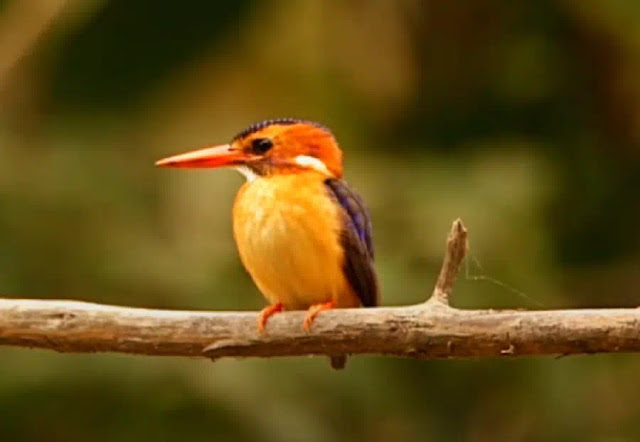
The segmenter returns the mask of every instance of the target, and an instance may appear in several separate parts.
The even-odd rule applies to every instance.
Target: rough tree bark
[[[0,299],[0,345],[50,349],[62,352],[116,352],[150,355],[205,357],[214,359],[222,357],[268,357],[310,355],[379,354],[425,359],[492,356],[509,357],[525,355],[563,355],[604,352],[640,352],[640,309],[607,309],[520,311],[462,310],[450,307],[448,302],[459,269],[467,250],[467,231],[460,220],[454,222],[448,239],[445,259],[432,296],[427,302],[415,306],[336,310],[321,313],[308,333],[302,329],[303,312],[288,312],[271,317],[265,335],[258,334],[256,324],[257,314],[253,312],[202,312],[157,310],[100,305],[80,302],[15,299]]]

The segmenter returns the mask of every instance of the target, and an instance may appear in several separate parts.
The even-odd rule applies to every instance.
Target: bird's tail
[[[334,355],[330,356],[330,360],[331,366],[334,370],[341,370],[345,368],[347,361],[347,356],[348,355],[345,354],[341,355]]]

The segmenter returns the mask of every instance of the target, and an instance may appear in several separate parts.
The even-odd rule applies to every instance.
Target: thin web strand
[[[481,281],[488,282],[503,288],[536,305],[544,309],[545,305],[532,297],[510,285],[487,275],[484,274],[470,275],[469,262],[471,259],[480,272],[484,273],[484,270],[478,259],[469,250],[465,262],[465,280],[472,281]]]

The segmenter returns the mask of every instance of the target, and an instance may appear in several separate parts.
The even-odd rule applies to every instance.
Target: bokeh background
[[[155,170],[152,162],[163,156],[215,142],[224,142],[252,122],[274,117],[302,117],[331,126],[345,151],[347,178],[366,198],[374,221],[378,268],[386,306],[425,301],[433,285],[451,221],[460,215],[470,228],[472,257],[456,289],[454,303],[460,307],[548,308],[638,306],[640,300],[640,3],[632,0],[430,1],[300,1],[0,0],[0,293],[7,297],[64,298],[123,305],[184,309],[259,309],[265,304],[240,265],[232,240],[229,208],[243,177],[233,172]],[[4,441],[357,441],[419,440],[450,441],[623,441],[640,439],[640,356],[630,355],[426,362],[375,357],[353,357],[344,372],[331,372],[325,358],[209,361],[112,355],[63,355],[42,351],[4,348],[0,350],[0,439]],[[477,274],[497,279],[511,288],[476,279]]]

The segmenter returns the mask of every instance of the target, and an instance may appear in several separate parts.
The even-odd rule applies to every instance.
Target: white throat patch
[[[250,168],[246,166],[238,166],[234,168],[243,175],[244,175],[247,181],[248,182],[252,182],[256,180],[259,176]]]
[[[314,157],[303,155],[301,155],[294,158],[295,164],[299,166],[317,171],[330,176],[334,176],[320,159]],[[236,166],[235,169],[243,175],[249,183],[253,182],[261,177],[249,167],[244,165],[242,166]]]
[[[297,165],[315,170],[328,175],[333,175],[329,171],[324,163],[319,159],[314,157],[303,155],[295,157],[294,161]]]

